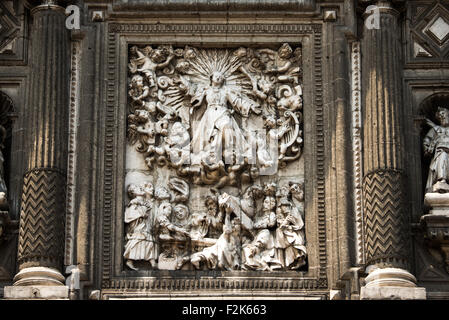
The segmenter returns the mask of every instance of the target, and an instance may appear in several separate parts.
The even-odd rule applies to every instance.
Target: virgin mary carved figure
[[[214,54],[207,53],[199,50],[195,50],[189,61],[190,68],[188,72],[188,78],[182,75],[180,79],[185,89],[185,94],[190,100],[190,125],[192,133],[191,152],[191,164],[200,165],[202,160],[207,162],[211,151],[215,152],[216,159],[223,160],[225,164],[233,165],[238,164],[243,164],[244,159],[251,157],[251,148],[243,130],[245,119],[249,117],[250,113],[261,114],[261,108],[259,104],[249,97],[251,90],[250,81],[242,74],[235,71],[241,66],[238,55],[234,55],[227,51],[218,51]],[[237,118],[240,118],[242,123],[238,123]]]
[[[232,114],[236,112],[243,117],[248,117],[250,112],[260,113],[257,103],[226,86],[223,73],[217,71],[212,74],[210,87],[201,87],[192,98],[192,107],[197,108],[206,100],[206,109],[199,122],[193,129],[192,150],[194,154],[200,154],[205,151],[215,150],[219,156],[221,151],[224,159],[226,164],[236,164],[233,159],[234,153],[238,159],[249,156],[250,147],[241,129]]]

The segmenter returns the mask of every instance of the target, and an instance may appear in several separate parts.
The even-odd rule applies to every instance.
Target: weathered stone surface
[[[419,299],[449,297],[448,185],[444,139],[446,123],[435,113],[442,108],[449,108],[449,32],[449,3],[445,1],[253,0],[183,0],[45,1],[5,0],[0,3],[0,105],[0,161],[0,239],[0,295],[10,299],[216,299]],[[63,9],[70,4],[80,7],[80,30],[66,30],[66,18],[77,20],[77,10],[67,17]],[[224,145],[224,153],[208,162],[200,154],[215,143]],[[241,164],[233,156],[237,149],[247,150],[250,144],[255,161]],[[268,138],[244,131],[264,130],[277,140],[278,148],[269,149]],[[269,174],[259,174],[276,158],[279,166]],[[197,163],[178,163],[176,158],[191,157]]]

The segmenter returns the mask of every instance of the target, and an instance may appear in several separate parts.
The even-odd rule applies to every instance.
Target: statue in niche
[[[449,109],[438,107],[435,117],[439,124],[438,125],[427,119],[427,123],[431,126],[431,128],[424,138],[423,143],[424,155],[433,156],[430,164],[428,177],[426,187],[426,192],[430,192],[449,193]]]
[[[151,183],[146,183],[143,187],[131,183],[128,188],[128,193],[131,200],[130,201],[125,211],[125,222],[127,226],[126,240],[124,256],[127,266],[131,269],[138,270],[134,265],[134,261],[140,260],[149,261],[152,267],[156,267],[156,260],[158,255],[157,248],[153,235],[152,228],[153,218],[151,213],[152,209],[152,203],[153,189]]]

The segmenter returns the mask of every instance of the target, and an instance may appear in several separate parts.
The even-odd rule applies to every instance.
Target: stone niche
[[[124,267],[129,270],[242,270],[265,271],[307,270],[307,253],[305,233],[304,190],[302,69],[302,44],[284,43],[276,46],[264,47],[250,47],[244,46],[224,48],[142,44],[128,46],[128,98],[126,168],[125,189],[127,193],[124,217],[125,228]]]

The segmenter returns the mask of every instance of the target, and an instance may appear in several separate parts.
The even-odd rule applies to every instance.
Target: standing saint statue
[[[434,192],[445,193],[449,192],[449,183],[448,185],[449,177],[449,110],[445,108],[439,107],[438,108],[434,116],[439,123],[438,125],[427,119],[427,123],[432,127],[424,138],[423,143],[424,154],[427,155],[433,156],[430,164],[428,177],[426,187],[426,192]]]

